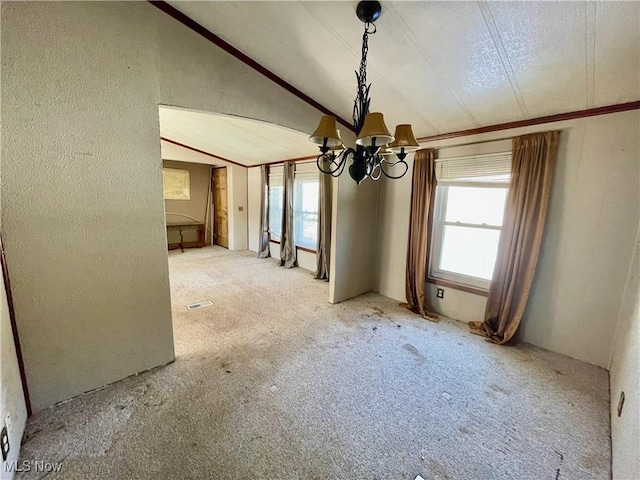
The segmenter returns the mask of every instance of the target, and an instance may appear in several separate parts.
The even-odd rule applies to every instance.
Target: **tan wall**
[[[30,389],[35,410],[173,359],[173,350],[158,119],[158,103],[250,117],[306,131],[314,130],[320,113],[146,2],[2,2],[2,223],[5,231],[7,255],[12,268],[15,304]]]
[[[228,201],[229,223],[229,250],[247,250],[248,229],[247,220],[247,168],[235,165],[227,167]]]
[[[640,478],[640,459],[638,453],[640,442],[640,303],[640,238],[637,238],[632,262],[630,266],[614,342],[610,369],[612,460],[613,480],[620,480]],[[621,417],[617,416],[617,407],[621,392],[626,395]]]
[[[376,246],[379,183],[368,179],[358,186],[348,174],[347,167],[341,176],[333,181],[333,187],[332,234],[332,255],[330,261],[331,280],[330,285],[330,303],[337,303],[373,290],[374,257]],[[345,145],[355,145],[355,136],[350,132],[344,132],[343,137]]]
[[[640,156],[639,146],[640,112],[636,110],[627,112],[554,123],[436,142],[432,146],[456,145],[483,140],[495,140],[526,133],[556,129],[562,130],[559,154],[545,236],[536,276],[521,331],[521,340],[606,368],[611,356],[613,337],[629,265],[631,261],[639,215],[638,209]],[[380,192],[379,240],[376,273],[376,288],[381,294],[405,301],[405,274],[411,180],[408,176],[398,181],[383,181]],[[445,288],[445,298],[437,304],[440,310],[462,320],[481,320],[484,313],[485,298]]]
[[[210,173],[210,166],[200,164],[163,160],[163,167],[187,170],[190,172],[190,200],[164,200],[166,223],[169,225],[173,224],[198,222],[203,224],[206,223],[207,204],[209,191]],[[198,241],[198,236],[197,231],[193,230],[185,230],[183,234],[185,242]],[[180,237],[178,232],[172,231],[168,233],[168,243],[179,243]],[[211,239],[207,231],[207,242]]]

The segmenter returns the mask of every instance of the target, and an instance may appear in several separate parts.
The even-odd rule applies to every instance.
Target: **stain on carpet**
[[[411,353],[415,356],[417,357],[418,362],[422,364],[426,361],[426,357],[425,357],[418,351],[416,347],[408,343],[403,346],[403,348]]]

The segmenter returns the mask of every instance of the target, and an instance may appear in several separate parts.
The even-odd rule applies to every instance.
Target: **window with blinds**
[[[508,183],[510,178],[511,164],[511,152],[505,153],[462,157],[439,160],[436,161],[436,177],[439,185],[461,182],[501,182]]]
[[[438,279],[483,290],[488,290],[496,260],[511,167],[511,153],[503,153],[445,159],[436,162],[436,174],[437,182],[431,255],[429,266],[429,276],[434,279]]]

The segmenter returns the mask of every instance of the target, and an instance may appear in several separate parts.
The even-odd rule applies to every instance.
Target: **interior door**
[[[214,211],[214,216],[216,239],[215,243],[228,249],[228,201],[227,178],[227,173],[226,166],[222,168],[215,168],[213,171],[213,189]]]

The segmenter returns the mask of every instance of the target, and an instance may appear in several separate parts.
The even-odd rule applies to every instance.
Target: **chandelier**
[[[314,143],[318,144],[321,153],[317,158],[318,169],[323,173],[336,177],[342,174],[348,161],[353,160],[348,170],[351,177],[359,184],[368,177],[378,181],[382,175],[394,179],[401,178],[408,170],[408,165],[405,161],[407,154],[418,149],[419,145],[413,134],[411,124],[396,125],[395,134],[391,135],[384,122],[383,114],[378,112],[369,113],[370,100],[369,95],[371,84],[367,85],[366,73],[368,46],[368,36],[376,33],[375,22],[381,14],[381,4],[377,1],[360,1],[357,6],[356,12],[358,17],[364,24],[364,31],[362,41],[362,53],[359,72],[356,72],[357,90],[353,111],[353,126],[357,136],[355,148],[346,148],[343,144],[336,126],[336,119],[332,116],[323,116],[317,128],[309,138]],[[391,167],[397,167],[392,173]]]

